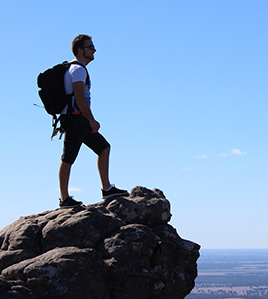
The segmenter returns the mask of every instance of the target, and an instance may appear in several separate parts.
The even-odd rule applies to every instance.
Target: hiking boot
[[[70,196],[68,197],[62,201],[60,198],[60,202],[59,204],[60,208],[70,208],[82,205],[82,203],[83,202],[74,200],[72,196],[70,198]]]
[[[125,196],[129,196],[129,194],[127,190],[122,190],[115,187],[115,185],[110,185],[112,186],[111,189],[107,191],[103,190],[102,191],[102,197],[103,199],[107,199],[112,197]]]

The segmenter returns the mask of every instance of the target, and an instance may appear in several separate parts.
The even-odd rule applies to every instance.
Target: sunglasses
[[[93,45],[83,46],[83,48],[88,48],[92,50],[95,50],[95,46],[92,44]]]

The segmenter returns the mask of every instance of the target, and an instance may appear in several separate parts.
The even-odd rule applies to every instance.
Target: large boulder
[[[174,228],[168,224],[171,217],[169,201],[165,197],[162,191],[157,189],[151,190],[144,187],[134,187],[129,197],[121,197],[113,198],[91,205],[65,209],[59,209],[21,218],[0,231],[0,298],[11,299],[118,299],[182,299],[192,290],[197,273],[196,262],[199,256],[200,245],[181,239]]]

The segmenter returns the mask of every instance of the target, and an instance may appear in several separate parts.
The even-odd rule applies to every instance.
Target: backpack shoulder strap
[[[84,66],[86,65],[84,65],[80,62],[76,60],[77,61],[73,61],[69,62],[69,66],[72,64],[77,64],[83,67],[85,68],[83,69],[85,69],[87,74],[86,83],[89,84],[89,76],[87,68]]]
[[[72,61],[68,63],[68,66],[66,70],[67,72],[67,70],[71,64],[77,64],[83,67],[86,71],[87,76],[86,78],[86,82],[84,83],[89,84],[90,80],[89,82],[89,76],[87,68],[80,62],[76,60],[74,61]],[[72,92],[69,103],[68,102],[67,113],[68,114],[72,113],[73,109],[73,107],[75,106],[79,111],[79,109],[77,105],[77,104],[75,100],[74,102],[74,106],[73,106],[72,107],[71,100],[71,99],[74,94],[74,92]]]

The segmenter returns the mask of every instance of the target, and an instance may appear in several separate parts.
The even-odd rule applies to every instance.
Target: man
[[[102,135],[98,132],[100,128],[100,124],[95,120],[90,108],[90,82],[86,67],[87,64],[94,60],[94,55],[96,50],[90,36],[86,35],[79,35],[72,41],[72,49],[76,63],[71,64],[64,77],[64,81],[66,94],[73,94],[72,101],[72,105],[71,109],[67,105],[62,112],[60,119],[62,128],[64,129],[65,135],[63,151],[59,173],[59,180],[61,196],[59,204],[61,208],[72,207],[83,204],[69,196],[68,187],[71,168],[77,156],[82,143],[86,145],[98,155],[97,163],[102,186],[102,197],[105,199],[115,196],[128,195],[127,190],[121,190],[110,184],[108,171],[109,167],[109,161],[110,145]]]

